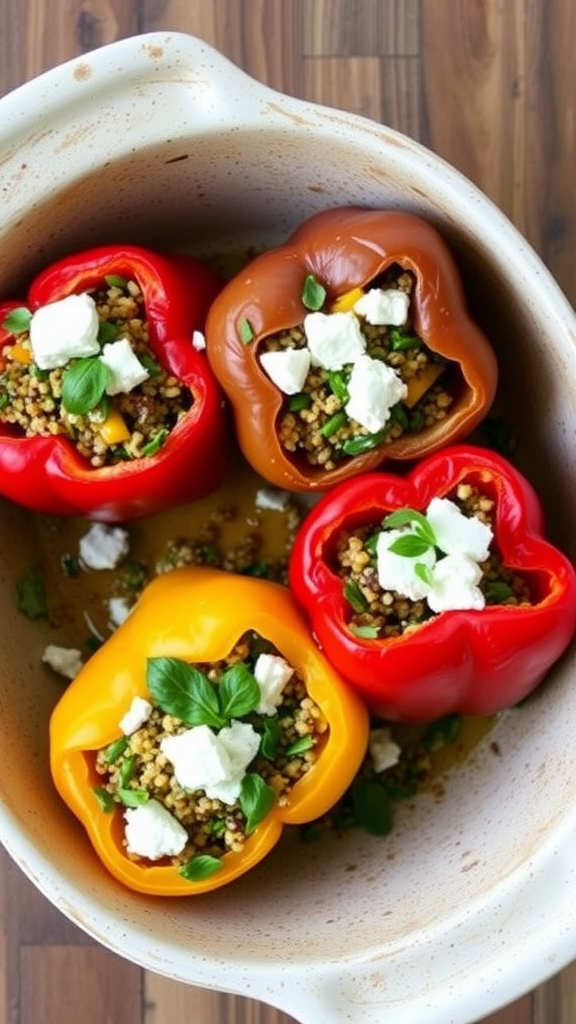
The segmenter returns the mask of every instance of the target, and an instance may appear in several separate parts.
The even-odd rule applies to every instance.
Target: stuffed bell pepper
[[[430,224],[406,212],[338,207],[310,217],[281,247],[263,253],[227,284],[213,304],[207,322],[207,356],[232,404],[240,446],[251,465],[272,483],[295,491],[321,490],[388,460],[413,460],[463,438],[480,422],[493,400],[497,378],[497,362],[488,340],[467,312],[460,276],[446,244]]]
[[[321,648],[339,673],[352,683],[375,713],[390,720],[426,722],[454,712],[486,716],[519,702],[533,690],[572,640],[576,627],[576,574],[569,559],[543,537],[542,506],[528,481],[501,456],[481,448],[462,444],[431,455],[405,476],[383,473],[364,474],[335,488],[316,505],[302,525],[292,552],[289,578],[294,594],[306,610]]]
[[[91,249],[53,263],[33,280],[25,303],[12,300],[0,304],[0,493],[31,509],[55,515],[80,514],[107,521],[130,520],[204,495],[219,483],[226,444],[221,393],[204,353],[203,325],[209,304],[222,286],[219,276],[197,259],[184,255],[164,256],[136,246],[121,245]]]
[[[85,827],[95,849],[110,873],[126,886],[142,893],[170,896],[199,894],[231,882],[262,860],[278,840],[285,824],[309,822],[332,807],[350,784],[368,749],[368,717],[365,705],[341,679],[318,650],[289,591],[278,584],[205,568],[186,568],[166,573],[150,584],[127,619],[79,673],[54,710],[50,727],[51,771],[59,793]]]

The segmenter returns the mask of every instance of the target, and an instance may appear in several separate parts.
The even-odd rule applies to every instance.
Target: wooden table
[[[573,303],[576,298],[576,206],[573,177],[576,160],[576,90],[573,43],[576,33],[576,7],[572,0],[0,0],[0,95],[62,61],[122,37],[152,30],[182,30],[206,39],[254,76],[287,93],[357,112],[399,129],[423,142],[462,170],[500,206],[534,245]],[[195,989],[146,973],[98,946],[56,911],[3,854],[0,858],[0,1019],[9,1024],[194,1024],[289,1024],[288,1016],[250,1000]],[[573,1024],[576,1019],[576,964],[508,1007],[484,1020],[486,1024]]]

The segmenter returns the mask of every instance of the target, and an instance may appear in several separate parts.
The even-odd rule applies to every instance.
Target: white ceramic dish
[[[330,845],[305,846],[288,836],[263,866],[226,890],[189,901],[145,900],[118,887],[92,856],[84,834],[55,796],[48,776],[47,721],[54,694],[38,664],[46,636],[14,610],[13,585],[31,555],[28,514],[4,503],[0,508],[1,641],[0,746],[2,753],[0,836],[16,862],[55,905],[104,945],[147,968],[187,982],[252,996],[282,1008],[305,1024],[378,1024],[389,1017],[397,1024],[461,1024],[482,1016],[542,981],[576,956],[576,788],[574,652],[568,654],[532,702],[505,716],[465,765],[447,777],[443,801],[425,795],[401,812],[393,837],[383,842],[356,833]],[[576,377],[574,314],[547,271],[513,227],[472,185],[439,159],[399,134],[355,116],[290,99],[255,83],[199,40],[176,34],[156,34],[124,40],[49,72],[0,100],[1,296],[15,295],[47,260],[97,242],[127,239],[153,244],[199,242],[199,249],[235,250],[279,240],[307,214],[328,206],[349,203],[410,208],[437,223],[460,259],[475,310],[494,340],[501,363],[505,409],[521,426],[521,462],[545,497],[551,536],[574,556]]]

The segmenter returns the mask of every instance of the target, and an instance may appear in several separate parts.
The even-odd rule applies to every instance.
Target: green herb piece
[[[311,749],[314,745],[314,738],[309,734],[304,736],[300,737],[287,747],[285,751],[287,757],[292,757],[297,756]]]
[[[356,636],[361,639],[377,639],[379,635],[379,628],[376,626],[365,624],[367,625],[351,623],[349,625],[349,630]]]
[[[409,419],[409,426],[410,430],[415,431],[422,429],[425,425],[425,417],[423,412],[419,408],[414,408],[411,413]]]
[[[393,512],[384,519],[383,526],[387,529],[410,527],[410,531],[399,537],[390,545],[389,550],[398,555],[407,557],[416,558],[424,554],[437,546],[436,538],[433,529],[425,516],[417,510],[409,508],[404,508]],[[427,566],[420,564],[416,571],[420,578],[429,583]]]
[[[248,714],[256,708],[261,698],[260,688],[253,674],[245,664],[240,662],[233,665],[224,672],[218,687],[218,700],[222,717],[226,719],[240,718]]]
[[[18,611],[25,615],[28,619],[35,620],[46,618],[48,613],[47,601],[44,583],[40,570],[36,567],[28,570],[16,584],[16,598]]]
[[[60,564],[63,575],[69,578],[74,578],[78,577],[80,573],[80,569],[78,560],[75,556],[68,552],[62,554],[60,560]]]
[[[268,573],[269,571],[267,562],[263,560],[257,560],[241,570],[241,575],[264,579],[268,578]]]
[[[11,311],[3,321],[1,327],[8,332],[15,335],[28,332],[32,315],[31,311],[25,307],[17,307]]]
[[[263,730],[260,748],[260,753],[267,759],[273,761],[277,758],[278,751],[281,734],[281,729],[277,716],[267,716],[263,722]]]
[[[344,585],[343,591],[345,600],[350,604],[353,610],[357,613],[362,613],[368,610],[369,604],[358,583],[353,579],[348,579]]]
[[[104,750],[104,758],[108,764],[113,764],[117,762],[127,748],[129,741],[125,735],[112,741]]]
[[[239,803],[246,820],[246,833],[250,834],[267,815],[276,801],[275,791],[267,784],[261,776],[256,773],[247,773],[242,782],[239,798]]]
[[[102,786],[97,786],[93,788],[93,793],[101,809],[105,813],[110,813],[114,810],[115,802],[110,792]]]
[[[135,560],[130,560],[124,565],[120,579],[120,584],[123,590],[131,594],[135,594],[143,588],[147,581],[147,567],[142,563]]]
[[[45,369],[42,369],[34,363],[30,363],[29,370],[30,375],[40,381],[46,381],[49,377],[49,371]]]
[[[319,432],[324,438],[330,438],[346,425],[349,421],[347,416],[344,410],[339,410],[331,416],[326,421],[320,429]]]
[[[400,529],[406,526],[410,526],[429,542],[431,546],[436,546],[436,538],[433,529],[425,515],[414,509],[406,507],[395,511],[386,516],[383,522],[383,526],[387,529],[391,529],[395,528]]]
[[[305,279],[301,297],[303,305],[308,309],[312,311],[319,311],[324,304],[326,297],[326,290],[322,284],[312,275],[308,275]]]
[[[148,372],[150,376],[159,376],[162,372],[162,368],[150,353],[144,353],[138,356],[141,363]]]
[[[115,287],[123,289],[127,288],[127,279],[120,275],[111,274],[109,275],[105,275],[105,280],[106,284],[110,287]]]
[[[423,743],[429,752],[437,751],[456,740],[460,734],[462,727],[462,716],[456,713],[452,713],[441,718],[429,724],[426,729],[423,739]]]
[[[416,563],[414,567],[415,574],[426,586],[431,586],[433,582],[433,575],[430,567],[423,563]]]
[[[190,882],[198,882],[210,877],[219,871],[223,867],[221,859],[205,854],[199,854],[194,856],[179,869],[179,874]]]
[[[192,726],[206,725],[218,728],[225,724],[220,711],[217,691],[205,674],[193,665],[176,658],[160,657],[147,660],[147,686],[154,702],[167,713]]]
[[[389,834],[393,826],[393,809],[389,798],[380,784],[372,780],[367,780],[360,777],[356,779],[351,788],[351,794],[353,810],[356,823],[368,833],[377,836],[384,836]]]
[[[297,412],[311,407],[312,399],[310,395],[304,392],[300,392],[290,397],[288,403],[288,410],[291,412]]]
[[[161,427],[146,445],[144,445],[141,450],[141,457],[150,456],[156,454],[164,444],[168,436],[169,432],[167,428]]]
[[[391,408],[391,417],[403,430],[407,430],[410,425],[410,420],[406,408],[400,403],[398,403]]]
[[[248,344],[253,341],[255,334],[252,324],[246,317],[240,320],[238,327],[238,332],[240,340],[243,344]]]
[[[514,594],[512,588],[505,581],[492,580],[494,581],[487,581],[485,588],[485,595],[487,603],[492,604],[507,604],[514,599]]]
[[[124,789],[128,787],[135,774],[137,766],[137,761],[136,757],[132,755],[124,759],[121,765],[119,775],[119,789]]]
[[[0,410],[4,409],[9,403],[10,402],[10,398],[8,394],[7,393],[3,393],[1,394],[0,395]]]
[[[374,434],[363,435],[347,439],[342,445],[342,451],[345,455],[352,456],[358,456],[374,449],[386,441],[387,435],[387,431],[381,431]]]
[[[414,558],[421,556],[430,550],[432,546],[426,538],[416,533],[407,533],[399,537],[390,544],[388,550],[400,556]]]
[[[344,406],[349,400],[349,395],[346,377],[342,371],[336,370],[328,370],[328,382],[331,392],[341,401]]]
[[[150,798],[149,794],[146,790],[125,788],[119,787],[117,791],[118,798],[124,806],[132,808],[141,806],[147,803]]]
[[[112,342],[117,339],[120,333],[119,327],[109,321],[101,320],[99,324],[97,338],[98,342],[102,346],[107,343]]]
[[[74,415],[84,415],[97,407],[103,396],[110,379],[110,369],[97,357],[88,356],[75,360],[63,374],[62,385],[62,404],[67,411]]]
[[[377,547],[379,535],[379,532],[375,532],[366,539],[364,543],[364,547],[368,554],[373,558],[375,558],[377,553]]]
[[[405,351],[405,350],[421,346],[421,339],[415,335],[405,333],[397,329],[392,329],[390,332],[390,340],[392,351]]]

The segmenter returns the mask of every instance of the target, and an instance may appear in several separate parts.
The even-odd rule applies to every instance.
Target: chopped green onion
[[[345,582],[343,591],[345,599],[356,613],[362,613],[368,610],[369,604],[358,583],[353,579],[349,579]]]
[[[387,435],[387,431],[381,431],[375,434],[363,435],[347,439],[342,445],[342,450],[345,455],[356,456],[366,453],[376,448],[386,441]]]
[[[105,275],[105,280],[106,284],[110,287],[115,287],[123,289],[127,287],[127,279],[119,275],[112,274],[108,275]]]
[[[314,743],[313,737],[309,734],[304,736],[300,737],[287,747],[285,751],[287,757],[297,756],[309,750],[313,747]]]
[[[346,425],[349,422],[346,413],[342,410],[340,410],[328,418],[318,432],[325,438],[330,438]]]
[[[404,333],[397,329],[392,329],[390,332],[391,347],[393,351],[402,351],[421,346],[421,339],[414,335]]]
[[[349,401],[349,395],[346,377],[342,371],[328,370],[328,383],[331,390],[334,395],[339,398],[343,405]]]
[[[101,809],[105,813],[111,813],[115,806],[115,802],[109,791],[102,786],[95,786],[93,790],[94,795]]]
[[[379,628],[376,626],[350,623],[348,629],[356,636],[361,639],[377,639],[379,635]]]
[[[288,410],[291,412],[297,412],[309,408],[312,404],[312,399],[310,395],[305,392],[301,392],[290,397],[288,403]]]

